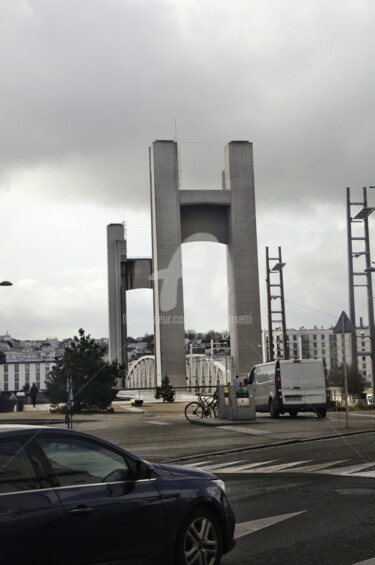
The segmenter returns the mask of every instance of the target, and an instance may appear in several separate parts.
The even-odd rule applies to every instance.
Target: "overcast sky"
[[[265,246],[275,255],[280,245],[283,253],[287,327],[328,327],[335,324],[342,310],[348,311],[346,208],[346,187],[351,186],[352,200],[362,200],[362,187],[375,185],[374,151],[375,147],[375,3],[371,0],[135,0],[0,0],[0,280],[12,280],[14,287],[0,287],[0,331],[21,339],[70,338],[81,326],[94,337],[108,337],[106,250],[106,224],[126,221],[129,256],[151,255],[148,148],[155,139],[179,139],[181,155],[183,189],[220,188],[225,144],[231,140],[248,140],[254,143],[258,244],[262,320],[266,327]],[[222,245],[196,243],[183,246],[186,328],[223,330],[227,327],[226,251]],[[130,334],[135,336],[153,332],[151,291],[134,291],[128,295]],[[366,304],[359,290],[357,313],[367,321]],[[375,206],[375,190],[368,189],[369,205]],[[371,243],[374,248],[375,222],[370,220]],[[358,258],[358,269],[365,267]]]

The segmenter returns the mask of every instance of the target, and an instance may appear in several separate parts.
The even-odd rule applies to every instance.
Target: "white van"
[[[308,360],[281,360],[255,365],[250,374],[249,384],[253,387],[256,401],[256,411],[261,412],[270,412],[271,418],[278,418],[280,414],[289,413],[291,417],[296,417],[299,412],[313,411],[320,417],[325,417],[327,409],[327,388],[322,360],[314,359]]]

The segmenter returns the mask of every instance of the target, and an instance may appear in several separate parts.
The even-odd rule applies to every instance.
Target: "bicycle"
[[[198,419],[212,417],[216,418],[218,414],[218,401],[217,390],[212,395],[208,394],[200,393],[197,394],[199,400],[188,403],[185,408],[185,415],[186,419],[190,422],[195,421]]]

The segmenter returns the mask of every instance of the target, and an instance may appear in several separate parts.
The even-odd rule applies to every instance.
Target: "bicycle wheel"
[[[187,404],[185,408],[185,417],[186,417],[188,421],[194,421],[202,418],[204,414],[204,410],[201,404],[197,402],[192,402],[188,404]]]

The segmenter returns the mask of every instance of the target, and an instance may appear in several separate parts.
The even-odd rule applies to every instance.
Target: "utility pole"
[[[283,270],[286,264],[282,262],[281,247],[278,247],[278,257],[269,257],[269,248],[266,246],[266,268],[267,276],[266,280],[267,286],[268,318],[268,361],[274,361],[273,344],[273,325],[276,323],[281,324],[283,347],[283,359],[289,359],[289,352],[288,339],[286,327],[285,304],[284,293]],[[275,309],[272,308],[272,300],[279,300]],[[273,287],[279,290],[274,295],[272,291]],[[276,260],[276,264],[271,268],[270,263]],[[274,319],[272,315],[277,315],[279,319]],[[275,281],[275,275],[278,279],[278,282]]]

